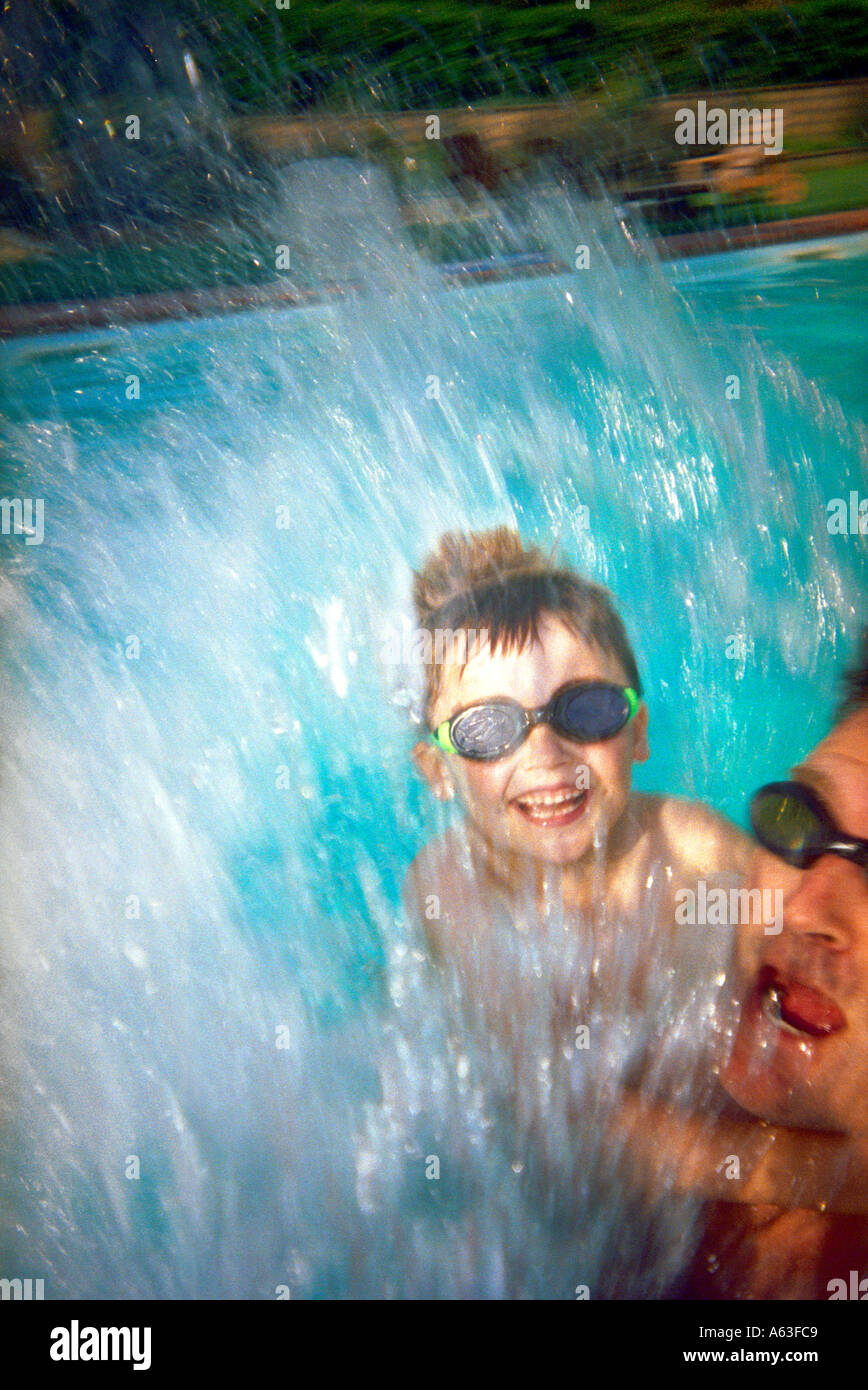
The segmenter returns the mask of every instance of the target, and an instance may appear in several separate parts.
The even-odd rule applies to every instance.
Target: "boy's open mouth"
[[[579,818],[585,813],[590,794],[588,789],[578,790],[569,785],[559,787],[529,792],[515,799],[512,803],[525,819],[534,825],[544,827],[566,825]]]
[[[846,1027],[846,1019],[839,1007],[831,998],[815,988],[784,977],[771,967],[764,967],[758,981],[762,1012],[765,1018],[788,1033],[815,1038],[825,1037]]]

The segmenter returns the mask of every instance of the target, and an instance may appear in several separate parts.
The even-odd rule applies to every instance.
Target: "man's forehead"
[[[813,783],[833,811],[837,803],[853,823],[853,834],[868,835],[868,708],[850,716],[835,727],[794,771],[802,780]],[[858,818],[862,829],[856,829],[855,822]]]

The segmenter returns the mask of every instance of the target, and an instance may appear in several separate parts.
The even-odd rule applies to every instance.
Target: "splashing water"
[[[409,570],[443,530],[512,522],[528,537],[553,542],[617,595],[647,685],[653,756],[639,783],[703,798],[737,818],[752,783],[782,769],[822,733],[840,660],[859,623],[866,541],[828,534],[824,504],[865,480],[864,426],[770,335],[764,307],[817,273],[780,253],[669,276],[624,234],[612,209],[541,182],[523,215],[536,240],[573,265],[577,243],[590,247],[590,269],[452,292],[402,244],[391,196],[362,165],[325,160],[303,169],[284,205],[312,248],[325,205],[346,210],[324,235],[317,273],[358,283],[340,305],[17,342],[3,349],[5,495],[45,499],[45,542],[5,536],[3,748],[0,1242],[5,1272],[45,1278],[47,1297],[505,1296],[656,1296],[666,1289],[691,1248],[690,1203],[634,1191],[628,1157],[601,1141],[615,1086],[644,1047],[676,1096],[702,1104],[711,1090],[705,1052],[720,981],[655,946],[653,1006],[637,1015],[624,982],[648,946],[641,927],[658,882],[634,922],[612,924],[605,989],[597,989],[594,933],[565,933],[557,907],[523,933],[493,933],[489,971],[522,982],[514,1058],[469,1023],[448,983],[432,978],[418,936],[400,909],[400,882],[416,849],[446,823],[425,798],[408,761],[413,674],[385,656],[407,609]],[[582,1054],[553,1033],[550,1000],[559,981],[581,998],[597,1044]],[[822,273],[864,276],[864,253]],[[492,203],[497,237],[515,230]]]

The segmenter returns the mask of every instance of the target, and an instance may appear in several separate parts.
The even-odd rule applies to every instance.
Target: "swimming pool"
[[[567,1240],[554,1207],[530,1198],[504,1149],[478,1066],[425,986],[417,945],[400,920],[399,885],[415,849],[444,823],[410,769],[412,674],[384,658],[407,607],[408,573],[442,530],[511,520],[613,588],[634,639],[650,705],[652,756],[636,783],[701,797],[740,820],[748,790],[781,771],[818,738],[831,714],[833,682],[865,616],[866,537],[828,532],[827,501],[867,489],[864,408],[866,238],[740,253],[666,268],[636,257],[606,208],[557,205],[544,214],[551,243],[563,254],[578,240],[591,246],[590,270],[446,292],[432,269],[397,250],[378,254],[366,289],[345,304],[15,341],[0,347],[4,496],[44,500],[45,540],[5,535],[3,878],[8,882],[2,1051],[16,1120],[3,1126],[2,1243],[9,1272],[46,1278],[46,1297],[238,1297],[455,1294],[569,1296],[577,1282],[647,1296],[661,1291],[682,1253],[677,1216],[659,1224],[643,1270],[630,1267],[638,1227],[589,1135],[558,1140],[582,1178]],[[442,1157],[443,1177],[424,1179],[430,1155]],[[624,1060],[611,1034],[603,1070]]]

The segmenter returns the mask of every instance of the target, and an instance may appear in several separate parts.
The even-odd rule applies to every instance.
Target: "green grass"
[[[868,207],[868,155],[865,160],[834,168],[801,170],[807,188],[804,198],[792,204],[774,204],[755,192],[740,198],[722,196],[713,192],[697,195],[692,198],[690,215],[659,222],[652,229],[659,234],[675,234],[741,226],[856,210]]]
[[[857,209],[868,206],[868,155],[865,160],[825,169],[805,170],[804,175],[808,188],[808,194],[804,201],[783,209],[783,215],[794,216],[804,216]]]

